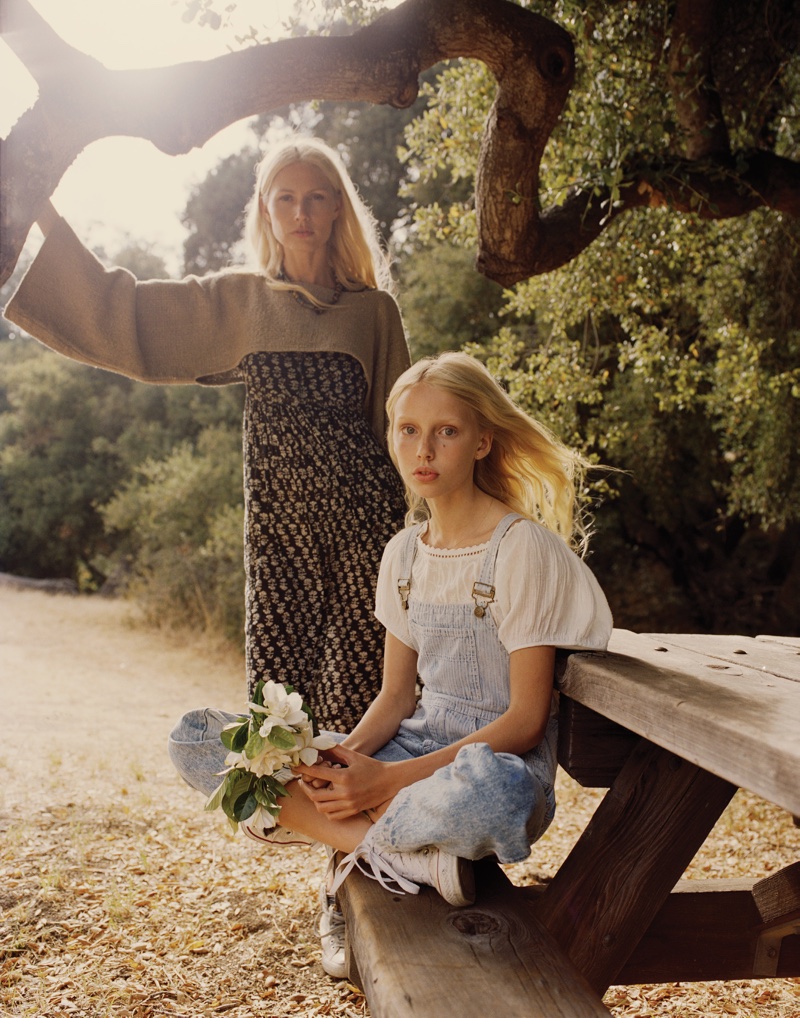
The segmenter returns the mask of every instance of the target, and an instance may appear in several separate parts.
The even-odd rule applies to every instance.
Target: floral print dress
[[[384,630],[373,614],[378,571],[384,546],[403,525],[405,505],[401,480],[363,415],[367,384],[360,362],[346,353],[259,353],[247,355],[239,366],[246,389],[244,426],[246,619],[246,659],[249,691],[263,678],[292,684],[312,709],[320,726],[333,731],[350,731],[379,689],[382,672]]]

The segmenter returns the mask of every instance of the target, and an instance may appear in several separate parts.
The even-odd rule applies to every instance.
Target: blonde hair
[[[492,433],[492,445],[489,454],[475,463],[474,480],[478,488],[504,503],[511,509],[546,526],[577,551],[584,553],[589,537],[575,494],[590,464],[580,454],[564,445],[553,433],[518,407],[480,362],[465,353],[445,353],[438,356],[421,359],[397,379],[386,402],[389,422],[388,447],[393,462],[397,465],[393,432],[396,404],[401,395],[414,386],[424,383],[443,390],[461,400],[473,413],[480,429]],[[430,512],[423,498],[406,489],[408,508],[406,525],[429,518]]]
[[[271,288],[297,290],[318,306],[327,307],[299,284],[283,279],[284,252],[262,210],[261,201],[265,204],[277,174],[287,167],[299,162],[311,164],[322,172],[340,204],[340,213],[334,221],[328,246],[330,266],[337,280],[345,290],[390,289],[392,284],[387,260],[382,250],[375,219],[360,197],[337,153],[319,140],[312,138],[295,138],[271,149],[256,167],[256,185],[246,211],[245,235],[252,247],[256,262]]]

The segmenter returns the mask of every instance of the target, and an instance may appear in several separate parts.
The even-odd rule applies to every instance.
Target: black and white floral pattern
[[[253,353],[242,360],[241,369],[247,392],[244,427],[245,485],[246,655],[249,690],[262,678],[291,683],[311,707],[321,727],[337,731],[351,730],[379,689],[383,657],[383,629],[373,615],[377,576],[384,545],[402,527],[405,507],[401,480],[367,423],[363,411],[367,383],[360,363],[345,353]]]

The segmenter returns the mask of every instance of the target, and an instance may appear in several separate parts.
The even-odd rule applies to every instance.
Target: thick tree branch
[[[668,168],[662,167],[632,173],[621,188],[619,200],[610,212],[608,195],[590,196],[576,189],[562,206],[552,208],[543,214],[536,261],[524,275],[504,277],[501,281],[508,286],[534,275],[546,273],[567,264],[593,242],[611,222],[624,212],[647,207],[664,207],[714,220],[740,216],[760,207],[768,207],[795,217],[800,216],[800,165],[767,152],[758,152],[740,156],[735,172],[732,160],[717,163],[713,161],[678,161]]]
[[[541,212],[539,193],[540,160],[565,103],[574,77],[572,40],[559,26],[508,0],[408,0],[349,37],[292,39],[255,47],[212,60],[150,70],[111,71],[65,44],[24,0],[2,0],[3,36],[35,76],[41,93],[37,102],[17,123],[0,151],[0,283],[10,275],[32,223],[70,164],[89,142],[109,135],[143,136],[169,154],[185,153],[236,120],[308,99],[361,101],[406,107],[416,99],[420,72],[443,60],[465,56],[483,61],[497,80],[496,98],[485,128],[476,182],[479,241],[478,268],[505,286],[567,264],[622,212],[644,206],[665,205],[711,218],[740,215],[762,204],[795,215],[800,214],[800,166],[766,153],[732,157],[710,63],[719,0],[676,0],[670,66],[688,159],[668,171],[643,164],[631,172],[612,209],[609,195],[573,194],[564,205]]]
[[[668,76],[688,158],[699,160],[713,155],[723,156],[729,153],[729,140],[719,96],[714,84],[712,61],[713,44],[718,36],[721,12],[719,0],[678,0],[673,18],[668,63]]]
[[[520,124],[512,143],[522,168],[510,180],[537,194],[539,156],[567,95],[572,75],[572,46],[568,35],[555,24],[504,0],[409,0],[350,37],[293,39],[251,48],[211,60],[152,70],[110,71],[61,42],[25,0],[3,0],[3,31],[8,42],[26,63],[39,84],[40,98],[15,126],[2,150],[2,250],[1,279],[7,279],[38,211],[81,150],[92,141],[112,134],[146,137],[164,151],[174,155],[202,144],[220,129],[244,117],[308,99],[360,100],[403,107],[415,101],[419,72],[445,59],[462,56],[482,59],[497,76],[501,91],[499,130],[509,123]],[[502,138],[488,139],[487,165],[496,165],[504,148]],[[497,183],[501,206],[508,184]]]

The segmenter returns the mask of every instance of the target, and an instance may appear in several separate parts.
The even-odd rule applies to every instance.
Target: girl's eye
[[[453,437],[457,434],[456,428],[449,426],[442,428],[442,435],[445,437]]]
[[[414,430],[413,426],[409,425],[405,425],[400,427],[400,433],[403,435],[414,435]]]

